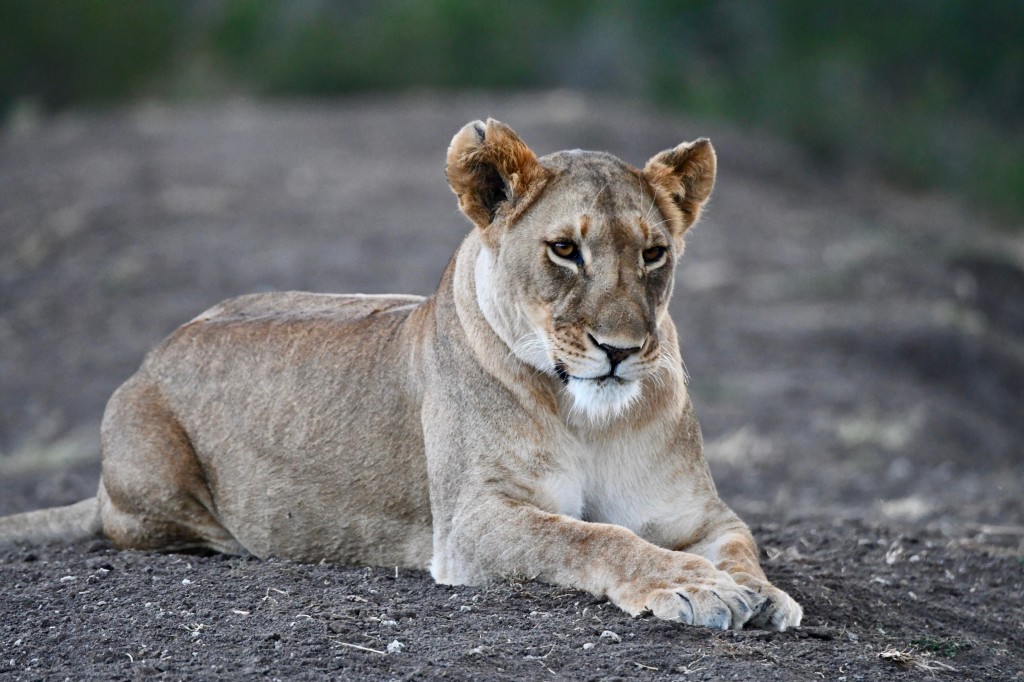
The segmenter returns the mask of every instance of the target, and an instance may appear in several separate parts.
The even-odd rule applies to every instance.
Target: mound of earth
[[[942,197],[908,195],[867,179],[817,167],[783,144],[741,131],[565,93],[509,96],[429,95],[290,104],[233,103],[173,108],[152,104],[107,113],[62,115],[3,132],[0,148],[0,514],[74,501],[94,494],[98,471],[98,424],[106,398],[137,367],[147,349],[184,321],[223,298],[253,291],[296,289],[341,292],[429,294],[469,224],[458,215],[443,176],[444,151],[452,134],[469,119],[493,116],[510,123],[539,154],[574,147],[608,150],[635,164],[683,140],[707,134],[719,150],[719,179],[712,202],[680,265],[673,308],[712,467],[721,495],[753,525],[770,578],[805,606],[805,626],[786,633],[716,632],[627,616],[602,600],[565,588],[507,581],[478,589],[436,586],[426,573],[193,555],[116,552],[103,542],[0,552],[0,677],[13,679],[240,678],[520,679],[717,678],[759,679],[1024,678],[1024,460],[1024,279],[1022,234],[1001,232]]]

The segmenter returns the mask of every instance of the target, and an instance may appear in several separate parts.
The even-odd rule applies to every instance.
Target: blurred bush
[[[864,0],[829,4],[820,0],[700,1],[464,0],[329,1],[211,0],[0,0],[0,113],[9,114],[25,101],[49,108],[101,104],[141,96],[192,98],[239,93],[310,96],[412,88],[515,88],[574,87],[645,99],[668,107],[770,129],[801,143],[825,163],[872,167],[908,186],[946,188],[1015,223],[1024,216],[1024,3],[1016,0]]]
[[[0,112],[8,112],[17,100],[27,98],[52,108],[128,97],[142,90],[158,72],[166,72],[180,41],[186,18],[184,7],[164,2],[102,2],[46,0],[0,0]]]

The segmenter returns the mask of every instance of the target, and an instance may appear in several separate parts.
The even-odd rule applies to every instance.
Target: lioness
[[[525,576],[602,595],[627,612],[722,629],[752,625],[780,630],[800,624],[802,607],[766,580],[748,527],[718,497],[705,460],[668,305],[685,232],[697,219],[715,181],[716,156],[707,138],[660,152],[640,171],[605,153],[564,151],[538,159],[509,126],[490,120],[470,122],[455,135],[447,152],[447,178],[463,213],[474,223],[432,297],[275,293],[246,296],[221,303],[175,331],[111,397],[102,423],[103,471],[97,495],[75,505],[0,518],[0,538],[9,543],[106,536],[117,547],[156,550],[209,548],[223,553],[425,568],[442,584],[476,584],[504,575]]]

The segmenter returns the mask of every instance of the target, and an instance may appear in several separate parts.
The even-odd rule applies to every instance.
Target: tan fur
[[[0,519],[0,536],[9,541],[80,537],[99,530],[118,546],[165,550],[192,547],[294,559],[429,568],[439,583],[472,584],[507,575],[525,576],[605,595],[624,610],[723,629],[751,624],[779,629],[800,624],[801,607],[765,579],[749,529],[719,500],[708,471],[667,305],[685,231],[695,222],[714,182],[715,154],[706,139],[657,154],[641,172],[606,154],[573,151],[537,158],[510,128],[494,120],[470,123],[455,136],[448,151],[447,179],[473,224],[432,298],[275,293],[243,297],[222,303],[175,331],[111,398],[103,422],[103,472],[97,498],[72,507]]]

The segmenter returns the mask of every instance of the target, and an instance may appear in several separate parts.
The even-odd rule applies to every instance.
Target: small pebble
[[[609,630],[606,630],[601,633],[600,638],[605,639],[611,640],[613,642],[621,642],[621,637],[617,634]]]

